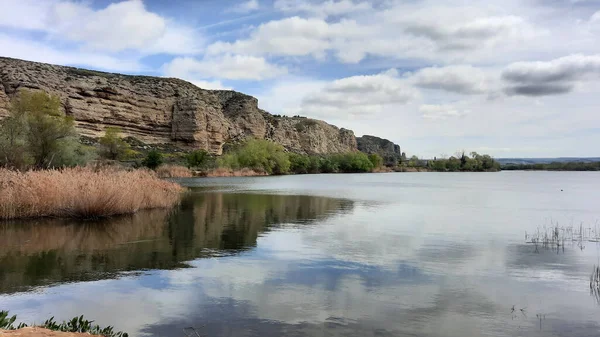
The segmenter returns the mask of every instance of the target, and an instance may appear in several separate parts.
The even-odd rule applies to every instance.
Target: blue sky
[[[134,74],[180,77],[208,89],[233,89],[259,97],[260,107],[275,114],[302,115],[322,119],[336,125],[354,130],[357,135],[373,134],[395,141],[408,153],[425,157],[451,155],[460,150],[484,152],[500,157],[600,156],[597,145],[600,141],[600,0],[490,0],[486,1],[378,0],[226,0],[120,1],[98,0],[3,0],[0,15],[0,55],[44,62]]]

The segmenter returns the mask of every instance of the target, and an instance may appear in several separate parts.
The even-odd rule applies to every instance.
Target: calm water
[[[442,173],[334,175],[181,180],[193,190],[176,210],[145,212],[104,223],[85,223],[53,220],[0,224],[0,309],[8,309],[24,321],[39,322],[51,316],[66,319],[81,314],[104,325],[112,325],[133,335],[183,336],[182,328],[194,326],[204,336],[457,336],[600,336],[600,303],[590,294],[589,279],[593,265],[600,263],[599,243],[567,244],[562,250],[537,248],[525,241],[525,233],[557,221],[562,226],[600,227],[600,173],[547,172],[506,172],[498,173]]]

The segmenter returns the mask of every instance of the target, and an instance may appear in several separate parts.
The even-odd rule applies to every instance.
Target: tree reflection
[[[69,220],[50,219],[5,223],[0,226],[0,293],[26,290],[31,287],[65,282],[94,280],[116,277],[119,272],[155,269],[168,269],[184,267],[186,261],[204,257],[226,254],[232,254],[255,247],[259,235],[273,227],[288,223],[303,223],[312,222],[352,208],[352,201],[320,197],[300,196],[215,193],[191,193],[185,197],[176,209],[143,211],[130,216],[115,218],[101,222],[85,222]]]

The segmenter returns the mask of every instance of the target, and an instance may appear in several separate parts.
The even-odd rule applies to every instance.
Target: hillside
[[[185,149],[203,149],[215,154],[221,154],[224,145],[249,137],[271,140],[281,144],[290,151],[309,154],[341,153],[357,150],[357,141],[353,131],[331,125],[323,121],[299,117],[278,117],[258,108],[258,100],[254,97],[233,91],[202,89],[181,79],[115,74],[0,57],[0,118],[7,115],[11,98],[21,89],[42,90],[60,97],[63,111],[75,119],[77,128],[81,135],[96,138],[102,135],[107,126],[121,127],[124,136],[131,136],[147,144],[169,144]]]

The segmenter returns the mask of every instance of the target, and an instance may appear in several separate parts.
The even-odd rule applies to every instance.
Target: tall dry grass
[[[162,165],[156,169],[156,172],[160,178],[184,178],[193,176],[192,171],[187,168],[183,166],[166,164],[168,165]]]
[[[171,207],[178,202],[183,188],[178,184],[159,179],[155,173],[145,170],[128,171],[108,168],[97,170],[90,167],[79,167],[57,170],[51,170],[22,172],[0,169],[0,219],[8,219],[42,217],[99,218],[122,214],[134,213],[140,209],[161,208]]]
[[[219,168],[199,173],[199,176],[212,177],[242,177],[261,176],[265,176],[269,175],[265,172],[259,171],[247,168],[243,168],[238,170],[234,170],[226,168]]]

